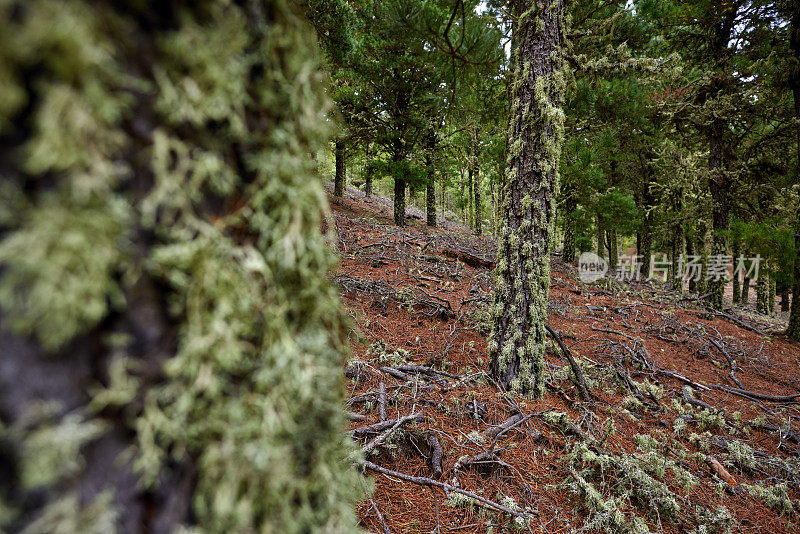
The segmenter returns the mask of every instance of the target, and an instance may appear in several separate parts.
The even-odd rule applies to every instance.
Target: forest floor
[[[679,294],[648,283],[624,283],[608,279],[589,285],[579,282],[574,268],[553,255],[549,323],[585,374],[592,398],[581,400],[574,376],[558,344],[548,345],[547,394],[534,400],[502,392],[488,376],[487,338],[495,244],[490,237],[475,237],[466,229],[450,223],[446,230],[425,227],[424,220],[410,219],[408,228],[395,228],[388,199],[366,199],[351,189],[344,199],[331,199],[338,238],[339,266],[335,277],[354,325],[349,338],[353,353],[346,369],[351,432],[364,449],[375,492],[357,507],[362,526],[372,532],[570,532],[587,525],[613,532],[753,532],[796,533],[800,527],[800,346],[781,335],[778,321],[734,308],[719,316]]]

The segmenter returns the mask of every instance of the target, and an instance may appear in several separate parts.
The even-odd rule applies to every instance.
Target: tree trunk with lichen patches
[[[564,32],[564,0],[528,2],[516,23],[518,45],[513,56],[514,74],[512,106],[509,121],[506,196],[495,277],[496,285],[489,347],[491,374],[501,387],[536,396],[542,394],[547,310],[550,282],[550,245],[558,181],[558,168],[563,138],[563,110],[566,65],[563,58]]]

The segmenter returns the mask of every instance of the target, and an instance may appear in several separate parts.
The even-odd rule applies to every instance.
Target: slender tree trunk
[[[394,219],[395,225],[401,227],[406,225],[405,221],[406,203],[406,181],[400,177],[394,177]],[[394,161],[399,161],[403,158],[396,157]]]
[[[742,289],[740,303],[746,307],[749,303],[749,296],[751,284],[751,278],[744,276],[742,283]]]
[[[467,177],[468,185],[468,211],[467,209],[468,217],[468,226],[475,228],[474,227],[474,218],[475,210],[474,212],[475,186],[474,178],[475,169],[472,163],[472,159],[471,155],[469,156]]]
[[[669,284],[672,289],[682,292],[683,290],[683,278],[678,276],[679,260],[684,251],[685,246],[683,232],[674,232],[671,241],[671,256],[670,277]]]
[[[789,77],[789,85],[793,95],[795,122],[796,152],[796,164],[795,168],[797,173],[795,183],[800,185],[800,9],[795,5],[791,14],[790,48],[794,57],[794,67]],[[787,330],[787,336],[795,340],[800,340],[800,206],[795,216],[795,257],[793,271],[793,286],[791,308],[789,323]]]
[[[473,175],[474,183],[473,187],[474,193],[474,204],[475,208],[474,229],[475,233],[479,236],[482,235],[482,225],[483,221],[481,199],[480,176],[480,169],[477,163],[477,156],[473,161],[474,168]]]
[[[618,265],[618,250],[619,252],[618,239],[616,229],[609,229],[606,234],[606,245],[608,252],[608,263],[610,268],[616,269]]]
[[[366,166],[364,170],[365,182],[365,197],[370,198],[373,193],[373,168],[372,170],[373,153],[372,144],[370,143],[367,148],[367,159]]]
[[[709,183],[712,200],[712,220],[713,224],[712,247],[712,254],[718,257],[727,255],[727,240],[725,235],[729,226],[728,220],[729,216],[728,191],[730,186],[730,180],[722,165],[722,124],[715,121],[709,138],[710,150],[709,165],[711,172]],[[709,280],[708,285],[710,306],[716,310],[722,310],[725,287],[727,283],[727,276],[723,276],[716,280]]]
[[[693,256],[697,255],[696,243],[688,233],[686,235],[686,261],[688,262]],[[688,291],[691,293],[697,293],[697,285],[695,280],[693,276],[690,276],[688,283]]]
[[[734,265],[734,271],[732,281],[732,303],[735,305],[740,303],[741,299],[741,286],[740,279],[741,273],[737,273],[735,269],[737,259],[740,253],[740,249],[739,240],[734,240],[732,247],[732,253]]]
[[[338,198],[343,197],[346,187],[346,173],[345,150],[345,143],[340,140],[335,140],[335,171],[334,192],[334,196]]]
[[[790,288],[788,284],[784,284],[781,289],[781,312],[785,313],[786,312],[790,312]]]
[[[577,204],[574,191],[570,191],[565,203],[564,224],[564,242],[562,252],[562,260],[566,263],[573,263],[576,259],[576,251],[575,226],[574,213],[577,208]]]
[[[757,292],[756,311],[763,314],[769,314],[770,312],[768,300],[770,282],[768,273],[765,270],[760,273],[757,283]]]
[[[605,233],[604,229],[601,224],[600,219],[599,212],[596,216],[596,241],[597,243],[596,252],[599,257],[605,257]]]
[[[769,281],[767,301],[768,308],[770,314],[774,314],[776,310],[776,277],[774,272],[770,277]]]
[[[563,103],[565,91],[564,71],[567,67],[563,57],[564,21],[564,0],[537,0],[517,21],[518,44],[512,60],[514,79],[509,129],[509,161],[504,219],[499,242],[494,305],[492,309],[492,327],[489,344],[491,374],[501,387],[536,396],[544,392],[544,354],[550,279],[550,244],[553,225],[559,161],[563,137]]]

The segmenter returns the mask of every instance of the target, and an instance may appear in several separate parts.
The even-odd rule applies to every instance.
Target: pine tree
[[[183,2],[0,1],[0,147],[1,189],[0,268],[0,467],[10,475],[0,490],[0,530],[35,532],[174,532],[194,525],[205,532],[356,532],[353,503],[362,487],[348,457],[355,449],[343,432],[341,363],[344,355],[345,321],[327,274],[335,259],[319,229],[327,208],[312,157],[328,140],[327,107],[310,32],[284,0]]]
[[[502,387],[533,395],[540,395],[544,387],[542,374],[550,280],[550,245],[554,219],[555,197],[557,193],[559,161],[563,139],[563,106],[568,68],[564,62],[565,16],[563,0],[537,0],[530,2],[515,2],[511,9],[518,15],[514,26],[516,45],[512,51],[513,78],[511,111],[509,119],[508,152],[504,216],[500,234],[489,350],[492,375]]]

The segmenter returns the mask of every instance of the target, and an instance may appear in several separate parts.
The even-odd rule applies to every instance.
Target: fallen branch
[[[729,376],[736,385],[743,390],[745,389],[741,382],[738,379],[735,374],[737,369],[736,363],[730,355],[717,340],[711,338],[711,343],[723,354],[728,362],[730,369]]]
[[[528,519],[529,514],[509,508],[499,503],[492,501],[474,493],[427,477],[418,477],[389,469],[383,467],[366,460],[361,460],[359,463],[365,468],[399,479],[416,484],[431,487],[439,488],[446,492],[451,492],[463,495],[472,499],[477,503],[481,504],[490,509],[508,514],[517,517]]]
[[[545,323],[546,330],[559,346],[563,355],[567,360],[572,370],[575,380],[575,384],[578,389],[579,396],[585,401],[589,401],[591,398],[584,374],[581,368],[574,358],[569,350],[564,343],[557,331],[554,330],[549,324]]]
[[[748,391],[748,390],[720,385],[710,385],[711,388],[753,400],[759,400],[777,403],[797,403],[800,396],[800,394],[789,395],[781,396],[769,395]]]
[[[399,419],[390,419],[369,425],[357,428],[349,431],[348,434],[355,439],[362,436],[373,433],[378,433],[392,427]],[[419,412],[412,415],[415,415],[417,419],[421,417],[423,413]]]
[[[361,448],[362,452],[365,456],[377,447],[383,444],[399,427],[408,422],[417,420],[423,415],[422,412],[417,412],[395,420],[394,424],[377,436],[363,447]]]

